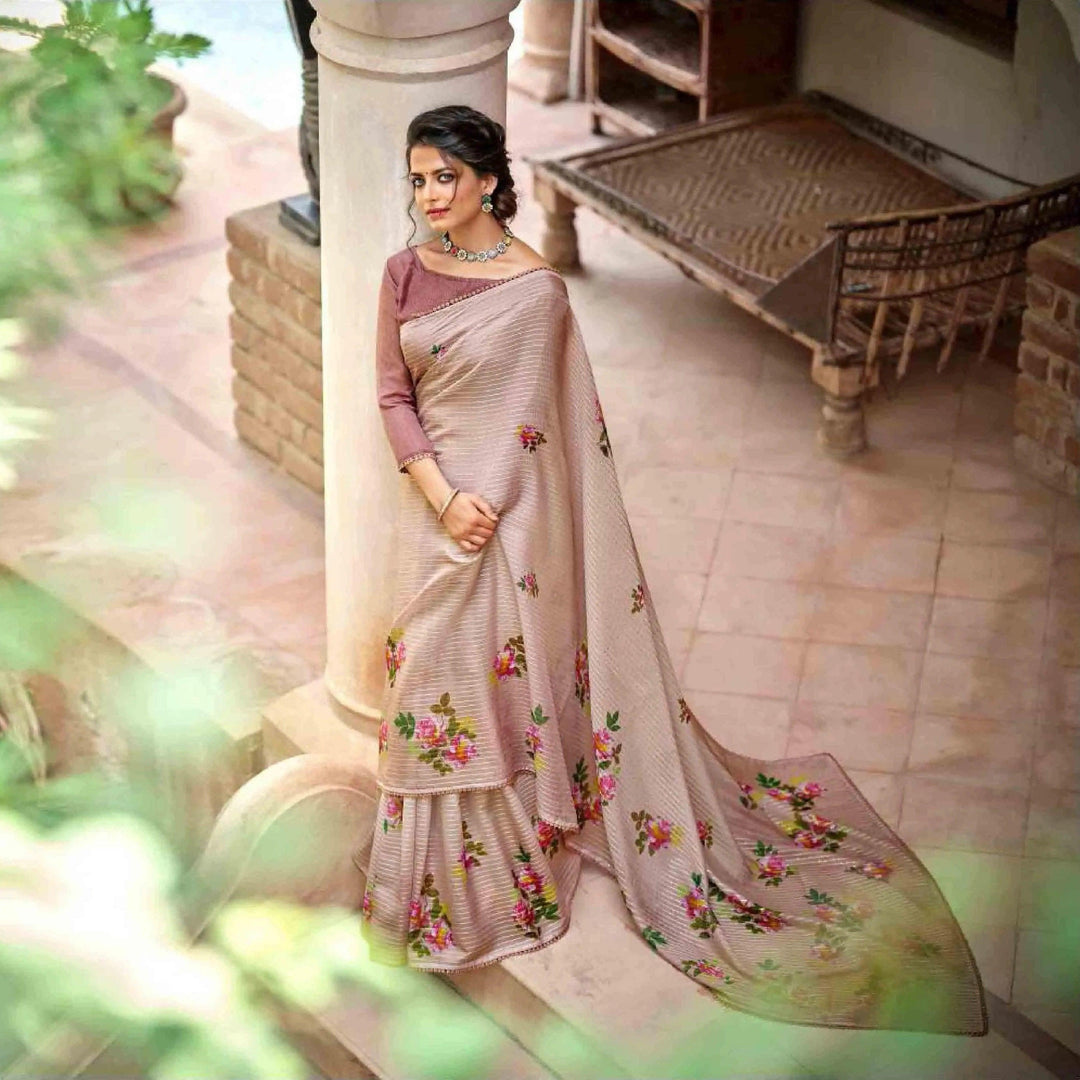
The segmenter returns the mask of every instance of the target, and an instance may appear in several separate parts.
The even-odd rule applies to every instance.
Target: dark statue
[[[310,41],[310,33],[316,14],[310,0],[284,0],[294,39],[302,55],[303,107],[299,130],[299,149],[302,165],[308,182],[309,192],[281,200],[279,219],[283,226],[314,246],[320,244],[318,100],[318,56]]]

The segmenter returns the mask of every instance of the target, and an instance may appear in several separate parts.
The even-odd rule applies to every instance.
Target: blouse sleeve
[[[396,284],[387,265],[384,271],[379,296],[376,336],[376,363],[377,397],[386,434],[400,471],[404,472],[407,464],[425,457],[436,457],[437,453],[424,432],[417,416],[414,384],[401,350],[396,308]]]

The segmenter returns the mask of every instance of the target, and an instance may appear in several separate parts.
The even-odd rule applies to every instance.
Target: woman
[[[864,800],[829,755],[766,762],[731,753],[707,736],[680,693],[627,521],[592,372],[562,277],[506,227],[517,209],[501,125],[467,107],[445,107],[417,115],[407,131],[407,168],[415,203],[440,236],[387,260],[377,327],[379,398],[389,440],[403,473],[394,617],[386,643],[387,679],[380,736],[380,803],[362,911],[375,957],[428,970],[461,970],[546,946],[565,932],[582,856],[614,875],[646,944],[730,1006],[784,1021],[854,1027],[892,1027],[981,1034],[987,1029],[981,986],[965,940],[929,875]]]

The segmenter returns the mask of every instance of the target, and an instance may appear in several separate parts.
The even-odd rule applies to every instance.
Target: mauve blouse
[[[427,269],[412,247],[406,247],[386,260],[379,296],[376,336],[376,362],[377,396],[385,431],[401,472],[408,463],[424,457],[437,457],[437,452],[423,430],[417,415],[414,383],[401,351],[399,329],[400,323],[428,312],[442,304],[495,284],[498,279],[468,279]]]

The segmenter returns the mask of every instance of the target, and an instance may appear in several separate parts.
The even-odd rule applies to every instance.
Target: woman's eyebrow
[[[448,171],[453,172],[452,168],[448,166],[443,166],[443,167],[429,171],[427,174],[413,170],[410,171],[409,176],[411,177],[415,176],[434,175]]]

